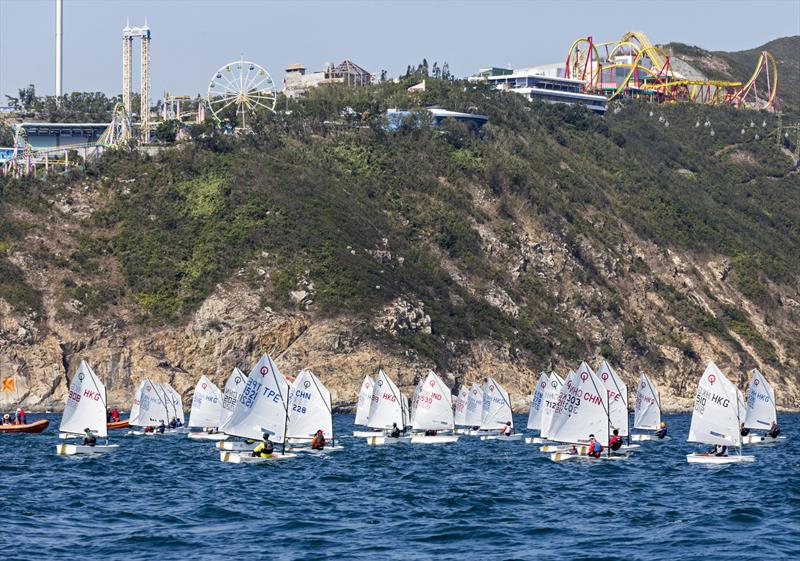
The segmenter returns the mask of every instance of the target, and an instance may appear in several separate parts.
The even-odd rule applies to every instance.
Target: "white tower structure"
[[[62,0],[56,0],[56,29],[55,72],[55,94],[58,101],[62,94],[62,69],[63,53],[62,49],[63,37],[63,13]]]
[[[127,24],[123,31],[123,104],[128,115],[131,115],[132,65],[132,50],[134,38],[141,38],[141,80],[139,126],[141,141],[145,143],[149,141],[150,122],[149,99],[149,69],[150,51],[149,46],[151,35],[146,21],[143,27],[131,27]]]

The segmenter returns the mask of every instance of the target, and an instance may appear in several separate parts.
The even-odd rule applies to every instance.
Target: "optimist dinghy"
[[[195,386],[189,420],[188,427],[204,429],[202,432],[190,432],[187,436],[195,440],[223,440],[226,435],[220,435],[224,438],[219,438],[219,433],[208,433],[205,429],[213,429],[218,426],[222,411],[222,393],[216,385],[203,375]]]
[[[634,424],[633,428],[637,430],[659,430],[661,422],[661,411],[660,396],[654,383],[645,374],[641,374],[637,388],[634,417]],[[660,438],[653,433],[640,432],[631,435],[631,440],[635,442],[648,441],[669,440],[668,436]]]
[[[758,430],[769,431],[773,423],[777,423],[777,417],[774,392],[770,385],[765,378],[758,370],[754,368],[748,392],[748,396],[746,404],[746,413],[744,427],[751,430]],[[742,437],[742,444],[761,444],[774,443],[785,439],[785,437],[771,437],[768,432],[761,434],[751,432],[747,435]]]
[[[741,446],[740,419],[744,411],[740,411],[740,392],[733,383],[728,380],[713,362],[709,363],[704,373],[699,380],[688,438],[688,441],[719,446],[739,447],[739,455],[718,455],[711,453],[693,453],[686,456],[688,463],[709,464],[724,464],[748,462],[755,462],[755,457],[741,455]]]
[[[541,377],[536,391],[542,390],[542,396],[539,414],[536,414],[532,424],[529,414],[528,428],[532,430],[539,430],[539,436],[529,437],[525,438],[525,442],[529,444],[539,444],[548,443],[551,439],[548,438],[548,432],[552,423],[553,416],[558,400],[560,390],[565,381],[555,372],[551,372],[546,379],[546,387],[542,389],[541,384],[542,380]]]
[[[421,434],[412,434],[410,443],[415,444],[452,443],[457,442],[459,435],[451,434],[438,434],[438,431],[452,431],[454,427],[454,417],[451,392],[438,375],[430,370],[423,382],[419,387],[416,397],[416,405],[414,417],[412,423],[412,430],[425,432]],[[431,432],[435,434],[425,434]]]
[[[385,436],[388,431],[392,430],[394,424],[402,430],[406,424],[407,410],[404,397],[398,388],[381,368],[373,386],[366,426],[376,430],[355,432],[353,436],[361,436],[367,439],[371,445],[378,445],[387,443],[380,438]]]
[[[79,436],[85,433],[85,429],[89,429],[94,436],[106,439],[106,445],[58,444],[56,448],[57,454],[66,456],[79,455],[100,455],[117,449],[120,445],[109,445],[106,417],[106,392],[105,387],[87,363],[82,361],[70,384],[59,430],[62,433]]]
[[[283,444],[281,453],[274,452],[270,457],[253,457],[250,452],[240,452],[221,450],[219,459],[223,462],[256,464],[295,457],[295,454],[286,454],[287,429],[289,414],[289,384],[286,379],[280,372],[268,354],[264,354],[251,371],[231,416],[220,429],[225,434],[255,441],[261,441],[264,433],[273,435],[275,444]],[[233,441],[218,442],[218,446],[234,445]]]
[[[374,382],[370,376],[366,375],[363,381],[360,389],[354,424],[357,426],[366,426],[368,423],[373,394]],[[379,436],[383,435],[382,431],[353,431],[353,437],[364,437]]]

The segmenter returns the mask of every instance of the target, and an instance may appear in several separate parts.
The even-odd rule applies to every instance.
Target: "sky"
[[[252,0],[64,0],[63,69],[64,91],[101,91],[114,96],[122,91],[122,29],[128,20],[133,27],[148,23],[151,29],[151,98],[153,102],[167,91],[177,95],[207,94],[209,81],[218,68],[241,57],[264,66],[280,85],[287,64],[302,63],[311,70],[321,69],[326,61],[337,63],[346,58],[378,75],[383,68],[392,77],[404,73],[408,64],[446,60],[455,76],[468,76],[484,66],[524,67],[564,61],[573,39],[592,35],[596,41],[615,40],[631,29],[645,32],[653,43],[681,42],[711,50],[733,51],[754,48],[776,38],[800,34],[800,0],[580,1],[409,1],[305,1],[279,2]],[[0,106],[6,103],[6,96],[33,82],[39,95],[55,93],[55,0],[0,0]],[[134,44],[134,91],[138,91],[139,42]]]

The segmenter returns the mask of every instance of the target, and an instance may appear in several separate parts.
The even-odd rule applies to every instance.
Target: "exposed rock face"
[[[424,311],[424,305],[421,301],[414,304],[403,298],[399,298],[386,307],[377,318],[375,328],[380,331],[386,331],[390,334],[396,336],[419,332],[427,334],[431,334],[431,318]]]

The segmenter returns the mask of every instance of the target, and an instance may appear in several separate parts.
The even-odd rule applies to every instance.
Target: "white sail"
[[[590,434],[594,434],[598,442],[607,443],[609,439],[608,394],[604,385],[584,361],[576,372],[570,372],[565,383],[561,388],[558,401],[547,437],[552,440],[563,442],[581,444],[587,443]]]
[[[466,407],[465,422],[465,426],[474,427],[479,427],[481,423],[482,410],[483,404],[483,390],[478,384],[473,383],[470,389]]]
[[[628,393],[626,385],[615,371],[606,360],[602,360],[601,365],[595,373],[604,385],[608,391],[609,413],[611,425],[611,429],[617,429],[620,436],[627,436],[629,432]]]
[[[542,416],[540,434],[541,438],[547,438],[550,427],[552,423],[553,415],[557,405],[561,388],[565,382],[556,372],[551,372],[548,378],[548,386],[545,392],[542,408]],[[572,374],[571,369],[568,373]]]
[[[777,421],[774,393],[771,387],[763,375],[757,370],[753,370],[747,398],[745,427],[755,429],[760,429],[769,430],[773,422]]]
[[[93,371],[85,361],[81,361],[78,370],[71,380],[67,396],[65,408],[61,419],[60,432],[72,434],[83,434],[87,428],[97,436],[107,437],[106,406],[106,391],[104,386]]]
[[[738,389],[719,370],[713,362],[709,362],[708,366],[699,381],[694,406],[689,433],[688,441],[708,444],[736,446],[741,445],[740,420],[745,411],[739,411]]]
[[[454,418],[451,391],[434,371],[429,371],[421,386],[417,399],[416,413],[411,427],[415,430],[452,430],[454,426]]]
[[[487,378],[482,387],[483,393],[482,413],[480,427],[483,430],[488,430],[499,429],[505,427],[507,422],[513,423],[512,413],[508,393],[492,378]]]
[[[455,425],[460,426],[466,426],[467,401],[469,394],[469,387],[462,385],[459,391],[455,406],[454,421]]]
[[[232,415],[239,397],[246,385],[247,376],[237,367],[234,368],[225,385],[222,401],[222,410],[220,414],[220,418],[216,426],[220,427],[225,424]]]
[[[135,391],[129,414],[129,424],[132,426],[143,426],[140,420],[141,414],[140,399],[146,381],[142,380]]]
[[[217,427],[219,422],[222,410],[222,395],[218,387],[205,376],[203,374],[195,386],[192,403],[188,426],[191,427]]]
[[[316,376],[310,370],[302,370],[290,387],[288,430],[288,436],[293,438],[313,436],[318,430],[322,430],[325,438],[333,437],[333,431],[330,392]]]
[[[381,369],[373,387],[372,401],[367,426],[371,428],[384,429],[390,429],[394,422],[399,427],[403,427],[405,419],[403,412],[403,402],[401,392],[386,374]]]
[[[418,403],[418,397],[424,382],[424,378],[419,380],[412,395],[411,401],[410,420],[410,424],[413,425],[417,407]]]
[[[136,415],[130,417],[129,424],[133,426],[158,426],[162,421],[166,424],[171,419],[168,418],[167,407],[164,401],[163,395],[159,387],[148,379],[144,379],[140,384],[137,397],[134,401],[134,406],[137,407]]]
[[[366,425],[368,420],[374,384],[372,378],[367,374],[362,382],[356,411],[355,422],[356,425]]]
[[[401,401],[402,409],[403,425],[404,426],[400,428],[410,427],[411,423],[410,416],[410,405],[409,400],[406,396],[401,393]]]
[[[167,417],[166,422],[168,423],[174,418],[180,421],[181,424],[185,424],[185,418],[182,403],[182,399],[179,393],[168,383],[157,384],[157,385],[161,391],[163,399],[166,405]]]
[[[531,396],[531,404],[527,424],[527,428],[530,430],[541,430],[542,415],[544,400],[544,395],[549,383],[549,378],[547,374],[541,373],[538,381]]]
[[[655,386],[645,374],[641,374],[636,395],[634,422],[634,428],[644,430],[655,430],[660,428],[661,416],[661,409],[659,396]]]
[[[249,374],[246,384],[240,395],[233,413],[224,425],[220,427],[220,431],[230,435],[253,439],[261,439],[264,431],[274,435],[273,441],[284,442],[288,410],[289,384],[266,352]]]

